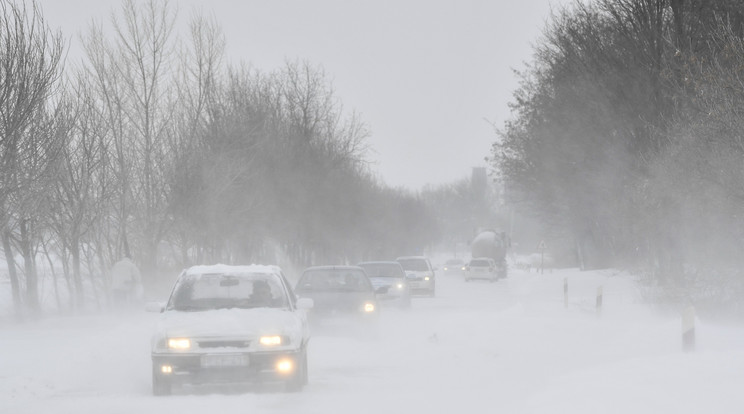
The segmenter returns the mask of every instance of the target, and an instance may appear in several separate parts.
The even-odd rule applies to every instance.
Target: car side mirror
[[[299,309],[308,310],[313,308],[314,307],[314,303],[313,299],[309,298],[299,298],[297,301],[297,308]]]
[[[165,307],[165,303],[161,302],[148,302],[145,306],[145,311],[148,312],[157,313],[161,313],[164,311]]]

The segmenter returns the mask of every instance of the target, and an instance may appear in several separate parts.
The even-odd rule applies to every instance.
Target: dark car
[[[400,263],[393,261],[371,261],[359,263],[358,266],[364,269],[374,288],[378,298],[382,304],[388,303],[397,305],[402,308],[408,308],[411,304],[411,300],[409,284],[406,278],[406,274]]]
[[[295,291],[299,298],[308,298],[313,300],[313,307],[309,315],[311,326],[326,325],[327,321],[345,319],[371,321],[375,320],[378,313],[378,304],[374,289],[364,270],[357,266],[314,266],[304,270],[296,286]]]

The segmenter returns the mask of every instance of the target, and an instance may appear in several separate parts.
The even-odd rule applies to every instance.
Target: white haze
[[[511,69],[522,69],[531,56],[531,44],[537,40],[553,5],[567,4],[570,0],[529,0],[510,2],[479,0],[412,0],[404,1],[288,0],[277,1],[191,0],[172,1],[179,9],[179,23],[185,25],[192,13],[199,10],[215,17],[223,29],[227,43],[226,60],[233,63],[244,62],[266,71],[278,68],[287,60],[301,59],[324,67],[346,111],[357,111],[371,130],[369,160],[374,163],[373,168],[387,184],[417,190],[428,184],[450,183],[468,177],[472,167],[483,167],[495,137],[494,125],[500,127],[509,116],[507,105],[519,83]],[[82,57],[79,38],[93,18],[109,29],[111,11],[119,11],[121,0],[40,0],[51,27],[59,27],[70,40],[70,54],[72,62]]]
[[[744,331],[738,326],[697,319],[697,350],[683,353],[679,310],[658,310],[644,302],[643,289],[632,276],[614,271],[558,270],[539,275],[512,267],[509,278],[496,283],[470,282],[439,274],[437,298],[416,298],[409,312],[384,308],[377,333],[314,332],[309,349],[310,384],[301,392],[288,394],[271,389],[199,389],[169,397],[151,396],[150,337],[158,315],[140,310],[59,315],[52,309],[37,321],[14,322],[9,280],[0,277],[0,414],[63,413],[342,413],[420,412],[429,413],[740,413],[744,404]],[[183,20],[195,5],[213,13],[225,32],[229,62],[245,61],[266,70],[280,66],[285,59],[304,59],[324,67],[346,109],[358,111],[371,129],[374,167],[388,184],[414,188],[456,180],[469,175],[471,167],[481,166],[496,135],[486,118],[498,124],[508,116],[506,104],[517,84],[511,69],[530,57],[529,43],[535,41],[549,12],[549,0],[511,2],[473,1],[352,2],[348,1],[183,1],[179,2]],[[41,0],[49,25],[60,28],[72,40],[71,57],[80,52],[78,36],[92,18],[105,23],[120,0]],[[47,307],[56,302],[46,279],[41,300]],[[595,293],[601,285],[605,294],[601,313],[595,309]],[[569,283],[569,306],[563,307],[563,280]]]
[[[437,298],[416,298],[410,311],[384,310],[377,335],[336,332],[314,332],[309,349],[310,384],[300,393],[287,394],[271,389],[196,389],[191,393],[158,398],[151,395],[149,341],[157,315],[138,310],[97,315],[50,317],[29,324],[0,320],[0,413],[51,413],[70,414],[195,412],[244,413],[351,413],[410,412],[439,413],[466,412],[538,413],[739,413],[744,405],[744,332],[739,328],[704,320],[696,320],[697,345],[695,352],[682,352],[680,316],[675,312],[658,312],[642,302],[642,287],[629,275],[613,271],[557,270],[540,274],[512,268],[510,278],[496,282],[463,282],[459,277],[440,275]],[[597,287],[603,286],[603,308],[599,314],[595,309]],[[564,309],[563,280],[569,281],[569,306]],[[3,314],[10,310],[10,298],[2,297]]]

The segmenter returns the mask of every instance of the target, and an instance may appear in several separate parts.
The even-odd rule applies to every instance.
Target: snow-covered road
[[[416,298],[410,311],[384,309],[377,336],[315,332],[309,349],[310,383],[301,393],[290,394],[263,390],[215,393],[211,390],[160,398],[151,396],[149,338],[157,314],[138,312],[51,318],[24,324],[6,323],[0,327],[0,413],[221,413],[381,413],[419,412],[440,413],[463,412],[542,413],[741,413],[744,406],[744,328],[701,321],[697,324],[697,351],[689,353],[682,352],[679,316],[672,314],[658,314],[642,303],[638,289],[627,276],[612,271],[582,272],[572,269],[540,274],[512,270],[509,278],[495,283],[477,281],[466,283],[456,276],[439,276],[437,298]],[[599,314],[594,307],[597,287],[603,286],[603,308]],[[565,309],[563,300],[563,279],[569,283],[569,306]]]

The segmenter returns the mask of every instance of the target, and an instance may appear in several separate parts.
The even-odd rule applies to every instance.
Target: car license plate
[[[411,288],[419,288],[421,284],[418,282],[409,282],[410,289]]]
[[[211,354],[207,355],[203,355],[201,359],[201,366],[206,368],[217,367],[224,367],[247,366],[249,362],[249,358],[248,355],[242,354]]]

